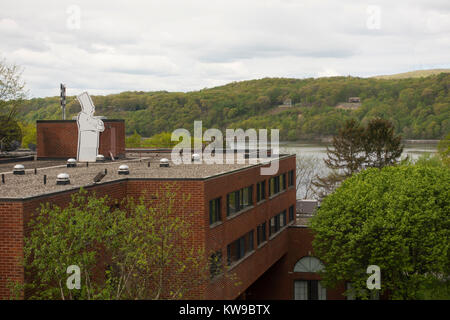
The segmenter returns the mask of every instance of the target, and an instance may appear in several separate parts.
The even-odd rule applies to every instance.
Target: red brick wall
[[[227,254],[227,245],[252,230],[254,231],[254,241],[255,251],[229,271],[237,279],[229,278],[218,279],[208,286],[204,297],[208,299],[235,299],[244,292],[254,282],[274,263],[287,252],[287,246],[288,238],[286,229],[257,249],[257,226],[265,221],[268,229],[270,218],[286,210],[288,219],[288,208],[296,203],[296,191],[294,186],[268,200],[268,182],[271,176],[261,176],[259,166],[205,181],[205,192],[204,205],[206,209],[203,223],[206,230],[206,242],[208,252],[214,252],[220,249],[225,263]],[[236,216],[230,218],[226,218],[226,194],[253,185],[253,193],[254,207]],[[212,228],[209,227],[209,200],[221,197],[221,203],[222,223]],[[278,175],[295,169],[295,156],[280,160]],[[266,179],[266,200],[256,204],[256,183]],[[234,285],[239,282],[239,286]]]
[[[247,293],[247,298],[252,299],[257,299],[292,300],[294,297],[294,280],[320,280],[320,276],[314,273],[293,272],[295,264],[302,258],[306,256],[314,256],[314,251],[312,247],[312,241],[314,237],[311,229],[304,227],[298,227],[292,226],[288,228],[288,243],[287,248],[289,252],[284,256],[256,282],[250,287]],[[345,291],[344,284],[332,289],[327,289],[327,300],[341,300],[346,298],[341,294]]]
[[[77,158],[78,134],[78,129],[76,120],[38,120],[36,124],[37,128],[37,156],[39,159],[46,158],[62,158],[66,159],[72,157]],[[100,133],[99,144],[99,153],[110,158],[109,151],[112,151],[114,157],[125,156],[125,125],[123,120],[112,120],[104,119],[105,131]]]
[[[23,216],[22,203],[18,202],[0,202],[0,299],[8,299],[10,296],[10,291],[8,288],[8,282],[14,282],[16,281],[23,282],[23,271],[19,264],[23,255],[22,253],[23,243]]]

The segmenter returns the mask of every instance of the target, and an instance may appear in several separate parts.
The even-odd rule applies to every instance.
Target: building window
[[[286,210],[283,211],[283,212],[275,216],[270,219],[269,232],[269,237],[274,234],[278,232],[282,228],[285,226],[286,226]]]
[[[227,216],[231,215],[240,211],[248,207],[253,205],[253,199],[252,195],[253,191],[253,187],[249,185],[249,187],[244,188],[234,192],[228,194],[227,197]]]
[[[286,177],[287,179],[286,173],[273,177],[269,179],[269,197],[275,195],[280,192],[286,190],[286,186],[287,184]]]
[[[280,229],[284,227],[284,225],[285,227],[287,223],[286,218],[286,210],[284,210],[280,215]]]
[[[297,262],[294,267],[294,272],[302,272],[315,273],[320,271],[324,269],[324,264],[318,259],[314,257],[310,256],[306,256],[297,261]]]
[[[266,235],[266,222],[263,223],[257,226],[257,245],[259,245],[267,240]]]
[[[209,216],[210,220],[210,225],[215,223],[219,221],[221,221],[221,203],[220,198],[216,198],[218,199],[211,200],[209,203],[209,208],[210,212]]]
[[[238,205],[237,201],[239,193],[237,192],[232,192],[227,195],[227,216],[237,212]],[[237,197],[236,195],[237,193]]]
[[[294,219],[294,207],[293,205],[289,207],[289,221],[293,221]]]
[[[286,175],[285,173],[281,175],[280,176],[280,190],[283,191],[286,189]]]
[[[294,283],[294,300],[326,300],[326,289],[322,286],[320,281],[316,280],[296,280]]]
[[[221,274],[222,272],[222,253],[221,251],[217,251],[211,255],[210,258],[210,277],[211,279]]]
[[[240,196],[241,210],[253,204],[252,197],[253,188],[251,185],[250,187],[244,188],[240,190]]]
[[[269,183],[269,196],[275,195],[276,194],[280,192],[280,178],[281,177],[278,176],[270,178]]]
[[[254,250],[254,239],[253,241],[254,234],[253,230],[243,236],[233,242],[227,246],[227,262],[229,266],[232,263],[242,259],[248,253]]]
[[[290,170],[288,174],[288,186],[290,187],[294,185],[294,170]]]
[[[278,229],[279,231],[279,219],[278,215],[276,216],[271,218],[269,224],[269,237],[273,234],[277,232]]]
[[[259,202],[265,199],[266,197],[265,193],[265,189],[266,181],[262,181],[258,183],[257,184],[257,202]]]

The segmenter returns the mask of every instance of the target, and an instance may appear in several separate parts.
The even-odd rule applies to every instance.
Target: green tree
[[[195,213],[185,205],[190,201],[190,196],[183,193],[173,184],[166,184],[155,193],[135,200],[131,198],[126,199],[120,204],[106,196],[100,198],[83,190],[73,195],[70,203],[65,209],[49,204],[43,205],[30,222],[30,234],[25,238],[24,263],[28,281],[24,287],[16,286],[20,289],[29,289],[30,299],[181,299],[195,294],[194,290],[209,280],[209,270],[211,263],[205,249],[194,245],[191,218]],[[78,265],[81,270],[81,290],[69,290],[66,286],[67,275],[66,270],[69,265]],[[226,271],[222,261],[215,261],[215,266],[220,267],[225,275]]]
[[[20,147],[22,140],[22,133],[19,125],[15,118],[18,107],[26,96],[25,85],[21,78],[22,70],[16,65],[10,65],[3,59],[0,63],[0,151],[10,151]]]
[[[140,148],[142,144],[142,137],[135,130],[133,134],[125,139],[125,143],[127,148]]]
[[[20,147],[22,140],[22,132],[20,127],[17,121],[13,119],[11,115],[0,115],[0,151],[12,151]]]
[[[37,141],[37,137],[36,126],[33,124],[29,124],[21,123],[18,125],[20,125],[23,137],[22,138],[22,147],[25,148],[35,149],[36,147]]]
[[[360,170],[366,159],[363,145],[365,137],[364,130],[356,120],[352,119],[347,121],[339,130],[337,135],[333,136],[332,148],[327,147],[327,157],[324,161],[328,168],[335,170],[339,170],[342,175],[347,177]]]
[[[10,117],[14,117],[18,107],[22,101],[26,96],[27,92],[25,90],[25,84],[22,79],[22,71],[20,67],[16,65],[12,65],[8,64],[5,60],[1,60],[0,63],[0,114],[6,116]]]
[[[113,289],[108,291],[107,299],[179,299],[184,298],[209,278],[209,267],[204,248],[196,248],[193,243],[191,217],[196,213],[189,210],[186,205],[190,200],[190,196],[185,194],[178,200],[176,196],[180,189],[173,184],[167,184],[159,189],[151,198],[155,198],[148,203],[141,197],[137,202],[130,198],[127,203],[127,211],[131,215],[121,216],[115,223],[118,232],[114,232],[115,236],[111,240],[112,266],[108,272],[108,282]]]
[[[356,173],[367,167],[372,167],[381,168],[385,166],[396,164],[399,160],[403,149],[400,136],[395,136],[394,131],[394,127],[390,121],[377,118],[368,121],[367,127],[361,127],[358,121],[353,119],[346,121],[344,125],[340,128],[337,135],[333,136],[332,148],[327,147],[327,157],[324,161],[327,167],[332,170],[327,176],[323,177],[317,176],[313,183],[315,192],[321,198],[332,192],[342,181]]]
[[[31,234],[25,238],[24,255],[25,259],[24,266],[30,280],[25,286],[32,292],[31,299],[94,299],[100,296],[102,289],[93,278],[94,271],[99,264],[102,246],[107,242],[109,221],[114,215],[110,209],[107,197],[98,198],[93,195],[87,196],[87,192],[81,189],[79,193],[74,194],[69,205],[64,209],[47,203],[41,206],[39,213],[30,220]],[[81,270],[81,290],[69,290],[66,285],[67,274],[66,270],[69,265],[78,265]]]
[[[396,136],[394,130],[393,124],[388,120],[377,118],[369,121],[365,129],[363,143],[364,143],[365,157],[365,166],[370,167],[383,168],[381,167],[392,165],[397,163],[403,151],[403,146],[401,143],[401,136]]]
[[[344,281],[351,281],[357,297],[367,298],[369,293],[365,286],[368,276],[365,272],[368,265],[378,265],[381,269],[381,293],[388,292],[393,299],[416,299],[425,297],[423,289],[433,283],[446,287],[450,269],[449,243],[450,227],[449,213],[450,209],[450,169],[440,166],[402,165],[404,166],[385,167],[380,170],[373,168],[365,170],[345,180],[335,192],[324,199],[316,215],[311,220],[310,225],[315,234],[313,245],[316,255],[325,262],[326,268],[322,275],[327,287],[332,287]],[[450,298],[450,292],[444,290],[445,299]]]
[[[440,157],[441,155],[442,160],[446,165],[450,167],[450,132],[446,137],[439,142],[438,146],[438,150]]]

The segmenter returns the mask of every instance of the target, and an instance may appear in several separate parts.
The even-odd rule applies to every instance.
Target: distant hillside
[[[397,79],[414,78],[429,77],[427,76],[436,75],[442,73],[450,73],[450,69],[429,69],[427,70],[419,70],[402,73],[387,75],[374,76],[373,78],[380,79]]]
[[[127,135],[136,131],[143,136],[149,137],[162,132],[170,132],[178,128],[192,129],[194,120],[203,120],[203,128],[279,128],[281,140],[295,140],[327,137],[336,133],[338,128],[346,119],[355,118],[363,121],[375,117],[387,118],[394,122],[397,132],[407,139],[439,139],[450,131],[450,73],[443,73],[424,78],[386,79],[346,77],[334,77],[311,79],[266,78],[257,80],[234,82],[223,86],[185,93],[181,92],[126,92],[104,96],[92,96],[98,114],[113,118],[122,118],[126,120]],[[39,119],[61,119],[61,111],[58,97],[29,99],[25,102],[19,114],[23,121],[33,123]],[[348,101],[348,97],[359,97],[362,105],[353,111],[334,107],[339,103]],[[80,106],[74,97],[67,97],[67,113],[69,119],[80,111]],[[279,107],[287,99],[291,99],[292,107]]]

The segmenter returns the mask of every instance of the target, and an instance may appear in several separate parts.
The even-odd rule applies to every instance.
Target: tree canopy
[[[368,277],[365,270],[370,265],[378,265],[381,269],[381,293],[389,293],[392,299],[417,299],[423,297],[423,288],[432,283],[439,284],[447,290],[443,293],[448,300],[448,281],[450,266],[449,246],[450,224],[450,170],[442,165],[438,166],[409,165],[391,166],[380,169],[372,168],[363,171],[345,180],[337,190],[325,198],[317,213],[311,220],[311,227],[315,233],[313,244],[315,254],[327,265],[322,275],[327,286],[333,286],[343,281],[351,281],[356,297],[367,297],[366,281]]]

